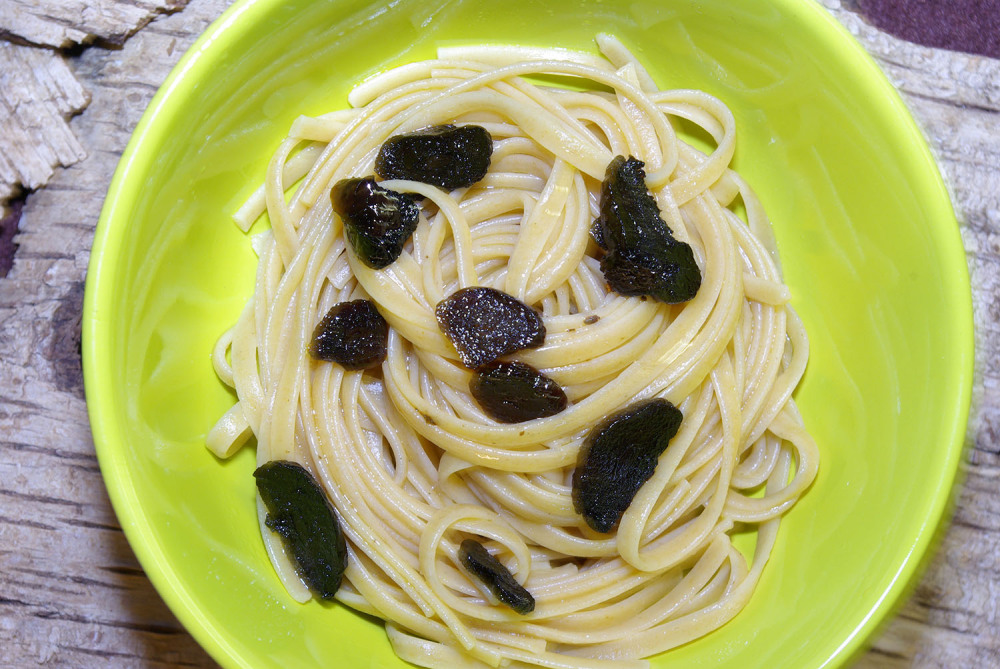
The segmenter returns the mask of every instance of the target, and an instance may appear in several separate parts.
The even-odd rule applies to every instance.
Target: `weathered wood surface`
[[[0,205],[23,190],[35,190],[47,182],[56,166],[69,166],[83,159],[87,154],[65,121],[80,111],[89,103],[89,94],[74,78],[61,53],[44,47],[65,48],[97,41],[107,45],[119,45],[158,14],[179,10],[188,0],[1,0],[0,5],[0,38],[8,38],[0,42],[0,148]]]
[[[121,44],[131,35],[161,13],[174,11],[185,5],[188,0],[3,0],[0,4],[0,31],[22,41],[41,46],[65,48],[75,44],[86,44],[96,40],[113,44]]]
[[[24,206],[15,265],[0,287],[0,666],[118,667],[213,666],[213,662],[182,629],[150,586],[123,536],[107,500],[89,432],[78,355],[82,287],[94,226],[117,159],[148,101],[181,53],[227,5],[229,0],[192,0],[184,11],[158,18],[114,52],[89,48],[70,60],[71,69],[94,98],[87,111],[69,122],[89,157],[57,173],[48,186],[30,196]],[[858,661],[860,667],[1000,667],[1000,220],[1000,61],[918,47],[884,35],[868,26],[838,0],[823,2],[862,41],[899,87],[928,136],[953,191],[973,276],[978,351],[977,376],[964,487],[956,499],[955,518],[912,597],[873,642],[873,648]]]
[[[213,662],[179,624],[150,585],[123,536],[104,489],[89,431],[79,358],[80,319],[85,273],[94,229],[110,179],[127,140],[156,89],[185,49],[229,4],[228,0],[199,0],[183,11],[153,21],[116,51],[92,47],[69,59],[71,69],[93,98],[87,110],[69,122],[88,155],[87,159],[57,173],[47,186],[29,196],[22,213],[15,264],[6,278],[0,280],[0,667],[46,666],[76,668],[214,666]]]
[[[0,204],[16,193],[19,185],[33,190],[46,183],[57,165],[69,166],[83,159],[87,154],[67,124],[67,119],[84,108],[90,97],[76,79],[60,54],[52,51],[0,41],[0,127],[4,130],[0,135]]]

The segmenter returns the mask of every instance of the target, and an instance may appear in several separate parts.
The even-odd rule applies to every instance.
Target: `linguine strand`
[[[224,458],[254,435],[258,460],[291,459],[311,470],[335,506],[348,544],[348,565],[338,599],[383,620],[398,657],[423,667],[547,667],[567,669],[646,666],[644,659],[722,627],[746,604],[771,553],[780,521],[817,475],[818,453],[790,397],[805,369],[809,345],[780,274],[771,226],[747,183],[729,168],[735,148],[735,118],[721,102],[698,90],[659,90],[642,64],[615,38],[603,34],[596,40],[606,59],[550,48],[448,47],[433,61],[405,65],[361,83],[348,98],[354,107],[315,118],[300,117],[273,157],[263,185],[237,213],[238,225],[247,231],[266,206],[272,230],[253,240],[259,259],[254,296],[212,353],[218,375],[240,398],[211,431],[207,446]],[[483,181],[450,193],[415,181],[391,180],[381,186],[424,197],[418,227],[397,262],[373,271],[355,257],[327,195],[339,179],[369,175],[379,146],[392,135],[435,124],[475,122],[487,128],[496,142],[489,173]],[[468,393],[470,376],[434,317],[436,303],[461,287],[496,287],[541,310],[548,334],[543,346],[514,355],[560,383],[571,402],[560,414],[516,424],[498,424],[487,417]],[[617,295],[608,288],[599,265],[600,251],[590,237],[605,169],[612,156],[628,154],[646,162],[647,185],[675,236],[691,245],[704,279],[695,298],[682,306]],[[596,423],[634,402],[653,397],[667,398],[684,412],[682,425],[613,533],[598,534],[574,511],[571,480],[580,446]],[[372,299],[391,326],[386,360],[376,370],[352,371],[307,356],[312,329],[333,304],[359,298]],[[481,541],[535,597],[536,609],[523,617],[502,606],[459,565],[458,546],[468,536]],[[263,525],[266,512],[258,501],[262,537],[276,572],[298,602],[309,597],[278,537]],[[715,143],[707,154],[685,143],[673,127],[674,118],[697,124]],[[559,75],[580,79],[582,91],[537,86],[527,75]],[[755,549],[747,558],[732,543],[734,529],[756,531]],[[729,209],[737,200],[745,206],[746,222]]]

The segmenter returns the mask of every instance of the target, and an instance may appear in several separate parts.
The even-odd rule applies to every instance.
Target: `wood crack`
[[[29,502],[37,502],[37,503],[71,507],[79,510],[83,508],[83,504],[70,500],[43,495],[28,493],[24,493],[7,489],[0,489],[0,495]]]
[[[119,526],[106,523],[101,523],[79,519],[67,518],[59,518],[60,521],[68,525],[85,528],[121,533],[124,530]]]
[[[86,624],[96,624],[108,627],[130,630],[164,636],[174,636],[186,634],[180,627],[151,623],[142,623],[127,621],[94,619],[79,615],[75,615],[47,609],[31,614],[37,618],[47,620],[58,620]]]
[[[71,451],[59,448],[23,442],[4,441],[0,441],[0,447],[14,451],[32,453],[48,456],[62,460],[77,461],[89,463],[97,463],[97,458],[95,453],[86,451],[81,452]]]
[[[972,111],[981,112],[990,115],[995,115],[1000,114],[1000,108],[984,106],[979,104],[964,102],[945,97],[934,96],[906,89],[902,89],[906,96],[918,99],[935,104],[940,104],[964,111]]]
[[[30,527],[46,531],[52,531],[57,530],[55,526],[50,525],[37,521],[24,518],[19,518],[7,516],[0,516],[0,523],[16,526]]]
[[[67,575],[52,571],[23,567],[19,569],[20,572],[56,581],[69,582],[79,585],[89,585],[103,587],[116,590],[128,590],[127,586],[117,584],[77,575]]]
[[[910,660],[907,656],[897,652],[888,650],[877,646],[874,646],[869,649],[869,653],[894,659],[905,660]]]

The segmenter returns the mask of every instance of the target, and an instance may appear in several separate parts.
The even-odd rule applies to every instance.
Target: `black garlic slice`
[[[481,581],[498,600],[520,614],[525,615],[533,611],[535,606],[534,598],[513,576],[507,568],[488,552],[482,544],[472,539],[464,539],[459,547],[459,558],[462,565],[472,574]]]
[[[572,495],[576,511],[581,514],[589,526],[598,532],[607,533],[615,527],[641,487],[653,474],[659,457],[678,430],[683,417],[681,411],[667,400],[658,398],[634,405],[609,418],[591,431],[580,450],[576,469],[573,476]]]
[[[401,255],[404,245],[417,227],[419,216],[418,207],[409,196],[380,186],[371,178],[354,178],[338,181],[331,190],[331,201],[334,211],[342,218],[346,238],[359,259],[373,269],[382,269],[393,263]]]
[[[358,370],[378,366],[386,358],[388,334],[388,325],[372,301],[363,299],[336,304],[331,308],[314,330],[309,352],[316,359],[339,363],[347,370]]]
[[[566,408],[568,401],[565,392],[555,381],[527,364],[516,362],[501,362],[495,361],[478,368],[470,383],[470,392],[487,415],[501,423],[517,423],[554,415]]]
[[[485,128],[475,125],[438,125],[410,133],[393,136],[383,144],[376,159],[375,168],[377,174],[384,179],[406,179],[434,185],[450,191],[454,189],[471,185],[483,178],[487,172],[493,149],[492,137]]]
[[[346,539],[340,529],[335,510],[312,475],[299,464],[289,461],[270,461],[260,466],[254,473],[258,492],[267,510],[266,526],[279,535],[292,558],[299,575],[314,594],[325,600],[332,600],[340,585],[347,563]]]
[[[435,310],[435,314],[440,327],[454,345],[464,365],[474,369],[507,355],[526,348],[538,348],[544,341],[546,329],[538,312],[506,293],[487,287],[472,287],[461,289],[439,302]]]
[[[616,156],[609,164],[602,187],[601,213],[592,230],[593,239],[607,252],[601,260],[601,268],[611,288],[622,295],[631,296],[646,295],[667,303],[685,302],[693,298],[700,287],[702,278],[690,245],[675,239],[670,229],[660,216],[655,200],[646,188],[643,162],[631,157]]]

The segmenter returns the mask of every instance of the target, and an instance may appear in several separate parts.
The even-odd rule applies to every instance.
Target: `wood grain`
[[[178,10],[186,4],[187,0],[4,0],[0,5],[0,32],[27,43],[43,46],[62,48],[99,41],[119,45],[159,14]]]
[[[111,508],[97,464],[86,412],[79,355],[83,283],[95,226],[111,176],[132,131],[153,94],[186,48],[229,3],[224,0],[201,0],[183,12],[159,18],[115,51],[92,47],[68,59],[73,73],[93,98],[88,109],[68,123],[88,155],[84,161],[58,171],[46,187],[29,196],[22,213],[14,266],[0,283],[0,667],[210,667],[216,665],[181,626],[152,587],[128,545]]]
[[[67,119],[84,108],[89,101],[89,96],[73,75],[59,53],[0,41],[0,128],[5,129],[0,135],[0,204],[17,192],[20,185],[34,189],[46,183],[57,165],[69,166],[83,159],[87,154],[68,126]]]
[[[116,51],[90,48],[70,58],[70,68],[93,98],[86,111],[68,122],[89,157],[55,174],[47,187],[30,195],[24,207],[14,266],[6,279],[0,279],[0,650],[0,666],[106,667],[215,666],[175,620],[147,580],[118,527],[98,470],[88,425],[79,364],[79,323],[84,279],[93,230],[117,160],[150,97],[188,45],[227,6],[227,0],[192,0],[182,12],[157,18]],[[866,46],[899,89],[925,131],[953,193],[973,278],[977,340],[977,374],[963,489],[956,495],[954,522],[942,534],[936,554],[906,604],[873,640],[872,649],[858,659],[858,667],[1000,667],[1000,660],[1000,356],[1000,61],[915,46],[878,32],[837,0],[822,3]]]
[[[0,205],[24,190],[34,190],[46,184],[56,166],[69,166],[83,159],[87,154],[65,121],[82,110],[89,101],[89,94],[76,80],[66,64],[62,53],[37,46],[65,48],[97,41],[106,45],[120,45],[131,35],[158,15],[179,10],[188,0],[2,0],[0,7],[0,42],[0,128],[5,129],[0,135]]]

